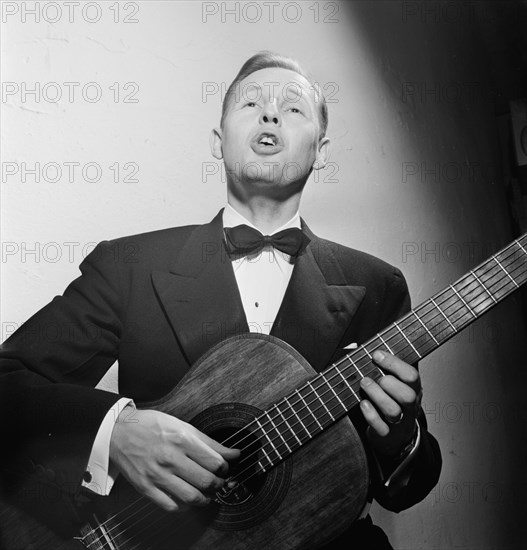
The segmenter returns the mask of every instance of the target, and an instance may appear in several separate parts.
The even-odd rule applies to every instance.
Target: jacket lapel
[[[346,279],[338,261],[337,244],[317,238],[302,220],[302,228],[311,240],[304,253],[298,257],[282,303],[271,331],[271,335],[276,336],[287,342],[303,355],[315,369],[320,370],[326,367],[338,346],[347,344],[341,342],[343,335],[365,294],[365,287],[350,285]]]
[[[211,347],[230,336],[249,331],[231,261],[225,252],[223,244],[222,209],[210,223],[196,227],[168,271],[153,271],[152,278],[155,289],[176,337],[191,365]],[[339,264],[337,255],[328,242],[316,237],[302,220],[302,227],[311,240],[303,254],[297,258],[289,284],[271,331],[271,335],[278,337],[290,344],[306,358],[314,368],[319,370],[325,367],[338,346],[346,329],[365,294],[365,287],[349,285]]]
[[[249,331],[247,322],[233,270],[231,261],[226,254],[223,244],[222,209],[209,224],[198,226],[191,235],[168,272],[156,271],[152,273],[153,282],[159,298],[176,336],[190,364],[194,363],[202,354],[217,343],[233,335]]]

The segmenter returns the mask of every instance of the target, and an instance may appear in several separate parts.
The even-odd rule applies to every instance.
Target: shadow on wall
[[[526,73],[517,70],[525,61],[519,45],[526,40],[520,31],[526,20],[527,2],[436,2],[430,1],[358,2],[342,5],[351,28],[359,32],[382,85],[370,92],[378,99],[378,109],[392,112],[393,128],[381,128],[376,137],[380,141],[398,140],[410,142],[413,158],[401,159],[401,174],[384,174],[387,197],[394,193],[393,186],[400,183],[406,166],[405,191],[414,211],[404,219],[419,251],[401,265],[417,305],[486,258],[443,254],[443,250],[468,250],[467,243],[475,244],[478,250],[491,254],[513,239],[512,223],[507,205],[503,162],[496,117],[509,105],[507,95],[523,87]],[[522,388],[526,384],[525,360],[519,349],[527,337],[518,293],[420,364],[425,392],[423,403],[430,429],[441,444],[444,462],[440,483],[422,503],[396,516],[374,506],[373,517],[386,530],[395,548],[524,548],[527,544],[520,509],[527,478],[523,465],[527,457],[527,412]],[[505,68],[499,59],[509,52],[517,52]]]

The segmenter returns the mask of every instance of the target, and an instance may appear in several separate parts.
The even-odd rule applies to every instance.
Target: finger
[[[196,433],[190,436],[185,446],[185,450],[186,456],[210,472],[220,477],[226,477],[229,470],[229,465],[225,458],[212,447],[214,446],[221,445],[202,433],[196,430]],[[211,442],[210,446],[207,441]]]
[[[361,388],[366,394],[369,399],[385,418],[389,422],[395,423],[399,420],[403,411],[400,405],[391,397],[375,382],[368,377],[364,377],[361,381]]]
[[[169,471],[181,478],[203,493],[209,495],[213,495],[218,491],[222,489],[225,483],[225,479],[219,477],[210,471],[200,465],[193,460],[186,456],[181,456],[167,464]]]
[[[417,400],[417,395],[414,389],[397,378],[391,375],[386,375],[378,381],[379,386],[403,408],[403,409],[415,405]]]
[[[391,354],[377,349],[372,356],[375,362],[384,370],[392,374],[393,374],[403,382],[409,385],[415,389],[421,388],[420,378],[417,369],[400,359]]]
[[[156,483],[157,488],[161,489],[167,493],[175,500],[177,504],[181,504],[194,507],[197,506],[205,506],[210,503],[210,498],[206,496],[194,486],[177,476],[168,474],[158,479]]]
[[[239,449],[235,449],[227,447],[203,433],[197,430],[197,436],[205,443],[215,451],[226,459],[227,461],[232,460],[236,460],[241,454]]]
[[[240,456],[242,452],[238,449],[234,449],[227,447],[205,434],[196,429],[195,433],[196,437],[210,449],[219,455],[222,459],[220,466],[216,469],[209,470],[221,477],[227,477],[229,470],[229,466],[228,461],[236,461]]]
[[[131,482],[138,491],[149,499],[155,504],[167,512],[174,512],[181,511],[182,506],[175,501],[169,496],[150,482],[145,482],[141,484]]]
[[[382,437],[386,436],[390,431],[390,429],[386,422],[382,419],[378,412],[375,408],[368,400],[365,399],[360,402],[360,408],[363,415],[366,421],[370,427],[374,430],[376,434]]]

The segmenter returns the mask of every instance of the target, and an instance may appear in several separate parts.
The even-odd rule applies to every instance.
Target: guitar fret
[[[338,367],[335,368],[337,369],[335,369],[342,379],[348,388],[353,394],[355,398],[359,401],[360,401],[360,399],[357,394],[344,376]]]
[[[287,427],[293,435],[301,447],[302,443],[297,436],[295,432],[291,427],[284,415],[280,410],[277,404],[275,404],[274,409],[275,407],[277,411]]]
[[[439,345],[439,343],[432,333],[416,313],[416,312],[413,311],[411,312],[413,315],[423,327],[425,330],[430,336],[434,341],[436,345]]]
[[[525,254],[527,255],[527,251],[525,249],[521,244],[518,239],[517,241],[515,241]]]
[[[339,396],[337,394],[332,386],[327,380],[324,373],[322,373],[322,377],[328,386],[343,409],[345,413],[346,413],[348,409],[347,408],[341,400]]]
[[[390,348],[381,335],[381,334],[376,335],[378,336],[381,341],[390,353],[390,354],[395,355],[393,351]]]
[[[352,365],[361,377],[364,378],[364,376],[353,360],[348,353],[346,356]]]
[[[266,415],[270,422],[273,427],[278,434],[278,435],[285,445],[289,453],[292,453],[291,449],[287,443],[285,439],[273,421],[267,410],[264,414]],[[281,459],[283,458],[279,455]]]
[[[266,451],[264,447],[262,447],[261,450],[263,453],[265,457],[268,461],[270,466],[273,466],[274,463],[273,462],[270,458]]]
[[[454,287],[453,285],[449,285],[449,286],[454,292],[457,296],[462,302],[465,306],[471,315],[475,318],[477,318],[477,316],[472,309],[471,309],[463,298]]]
[[[318,394],[311,384],[311,382],[309,382],[307,383],[315,395],[322,404],[328,414],[332,420],[333,422],[335,419],[329,410],[324,402]]]
[[[294,413],[296,418],[297,418],[301,425],[308,435],[309,439],[313,437],[305,425],[300,415],[297,414],[293,407],[290,403],[287,397],[283,398],[287,404]]]
[[[503,266],[496,256],[492,256],[492,259],[494,259],[498,265],[505,273],[517,288],[519,288],[519,286],[509,273]]]
[[[421,355],[411,342],[406,336],[397,323],[398,322],[394,322],[394,326],[396,327],[403,337],[409,344],[418,357],[421,359],[422,357]]]
[[[365,346],[370,345],[376,347],[377,349],[378,345],[374,345],[374,338],[368,342],[358,349],[364,351],[371,361],[371,365],[373,366],[375,371],[377,371],[375,375],[373,370],[366,375],[370,377],[375,376],[380,377],[384,376],[384,372],[377,366],[373,359],[372,355]],[[364,374],[359,370],[357,366],[353,363],[357,371],[358,371],[362,378],[364,378]],[[374,378],[376,380],[378,379]]]
[[[433,304],[440,312],[441,314],[448,323],[452,328],[455,331],[453,332],[457,332],[457,330],[454,326],[450,321],[449,319],[437,304],[433,298],[430,299],[430,300]]]
[[[282,458],[266,431],[265,431],[258,418],[255,419],[255,420],[261,430],[267,439],[271,447],[278,456],[281,461],[283,459]],[[269,457],[263,446],[262,445],[261,449],[267,459],[270,463],[270,465],[273,465],[274,463]]]
[[[495,304],[497,303],[497,301],[493,295],[489,290],[483,283],[474,271],[470,271],[469,273],[473,275],[478,283],[483,287],[487,294],[488,294]]]
[[[303,397],[299,392],[299,390],[295,390],[295,392],[300,398],[302,402],[309,412],[314,419],[318,426],[319,426],[320,430],[323,430],[323,428],[316,416],[313,412],[309,407],[305,401]]]

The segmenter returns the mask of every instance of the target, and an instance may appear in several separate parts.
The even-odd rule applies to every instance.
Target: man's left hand
[[[386,374],[376,382],[370,378],[366,377],[361,380],[361,388],[368,398],[361,400],[360,406],[364,417],[368,425],[368,437],[376,451],[388,457],[397,457],[414,436],[416,432],[416,418],[419,411],[422,395],[421,381],[417,369],[398,358],[386,352],[375,351],[372,358]]]

